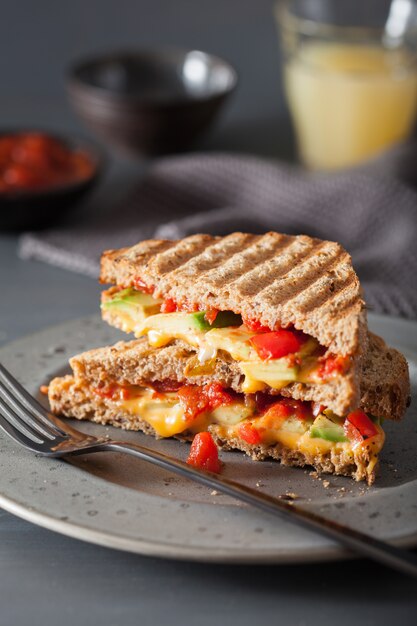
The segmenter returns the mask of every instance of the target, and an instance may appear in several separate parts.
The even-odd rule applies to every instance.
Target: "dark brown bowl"
[[[5,231],[38,230],[57,223],[63,219],[96,184],[103,170],[105,159],[103,152],[93,143],[84,139],[64,136],[44,129],[35,128],[13,128],[0,131],[0,136],[32,132],[40,132],[58,139],[71,149],[79,149],[88,154],[94,165],[93,173],[90,177],[65,184],[48,187],[47,189],[14,191],[13,193],[0,193],[0,230]]]
[[[166,49],[155,51],[129,51],[94,57],[77,63],[70,68],[67,83],[70,100],[84,122],[106,142],[132,154],[138,156],[168,153],[187,149],[209,127],[224,102],[237,85],[237,74],[231,65],[219,58],[197,50]]]

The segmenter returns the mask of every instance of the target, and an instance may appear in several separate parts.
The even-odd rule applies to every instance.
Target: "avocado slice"
[[[226,328],[229,326],[242,326],[242,316],[237,314],[232,311],[219,311],[216,316],[216,318],[212,324],[206,320],[205,315],[206,315],[205,311],[200,311],[197,313],[192,314],[197,316],[199,325],[201,323],[201,330],[210,330],[213,328]]]
[[[310,430],[310,438],[319,438],[333,442],[347,442],[348,440],[344,433],[343,427],[322,414],[320,414],[315,420]]]
[[[104,310],[120,310],[128,313],[133,317],[131,319],[140,320],[152,315],[158,314],[162,303],[162,300],[155,299],[152,295],[143,293],[132,288],[127,288],[123,290],[115,292],[110,299],[104,299],[100,307]]]
[[[241,363],[241,368],[245,375],[257,380],[265,383],[272,387],[276,387],[273,382],[281,381],[280,382],[284,381],[289,382],[298,380],[297,379],[299,367],[296,365],[290,365],[287,359],[284,356],[283,358],[266,361],[245,362]]]
[[[199,311],[194,313],[188,314],[191,319],[192,317],[193,323],[198,330],[205,331],[209,329],[210,329],[210,325],[206,319],[205,318],[205,311]]]
[[[311,422],[305,421],[298,418],[294,416],[291,416],[284,421],[280,426],[280,430],[296,433],[303,434],[310,428]]]
[[[206,319],[205,314],[206,316],[206,311],[200,311],[189,315],[193,315],[201,331],[207,331],[215,328],[236,327],[242,325],[242,319],[240,315],[236,314],[231,311],[222,311],[218,313],[215,319],[211,325]]]
[[[231,403],[233,404],[216,407],[211,413],[211,418],[214,422],[224,426],[232,426],[239,423],[245,419],[251,417],[254,411],[243,403]]]
[[[190,313],[179,312],[177,313],[172,313],[160,314],[153,316],[146,320],[146,326],[144,331],[155,330],[174,337],[198,333],[202,332],[201,321],[204,316],[204,312]]]

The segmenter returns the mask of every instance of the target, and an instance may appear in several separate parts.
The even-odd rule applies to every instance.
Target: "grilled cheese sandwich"
[[[220,447],[242,450],[255,459],[273,458],[290,465],[310,465],[320,471],[350,476],[373,483],[384,438],[381,418],[400,419],[405,411],[410,393],[407,364],[403,356],[367,330],[365,308],[358,279],[352,267],[350,258],[340,245],[303,236],[296,237],[274,233],[259,235],[236,233],[223,237],[195,235],[178,242],[150,240],[127,249],[103,253],[100,281],[113,285],[102,293],[102,316],[106,322],[136,336],[135,340],[81,354],[70,359],[73,375],[52,380],[48,390],[51,409],[60,414],[141,431],[161,437],[191,438],[202,431],[210,431]]]

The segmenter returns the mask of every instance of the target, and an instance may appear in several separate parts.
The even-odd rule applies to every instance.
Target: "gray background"
[[[179,563],[139,557],[89,545],[43,530],[0,511],[0,623],[5,625],[94,624],[108,625],[153,624],[251,624],[255,621],[303,625],[318,624],[416,624],[417,618],[416,582],[361,560],[343,563],[273,567],[220,566]],[[280,87],[278,47],[270,0],[170,0],[74,0],[70,1],[18,1],[2,4],[0,27],[1,126],[39,125],[58,130],[82,130],[67,104],[63,84],[63,71],[70,61],[88,52],[117,47],[176,44],[215,52],[235,65],[241,78],[239,88],[218,125],[199,148],[246,151],[276,157],[292,158],[291,130]],[[16,236],[0,235],[0,343],[47,326],[97,311],[99,288],[92,280],[34,262],[19,261],[16,255]],[[141,174],[142,165],[113,157],[102,185],[81,210],[98,214],[120,201]]]

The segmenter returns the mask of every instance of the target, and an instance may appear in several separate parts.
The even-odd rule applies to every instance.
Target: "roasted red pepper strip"
[[[364,437],[363,437],[358,429],[350,422],[346,419],[343,426],[345,435],[348,438],[350,442],[356,444],[361,443],[364,441]]]
[[[261,437],[258,430],[249,422],[243,422],[238,428],[238,433],[241,438],[247,443],[252,445],[256,445],[261,443]]]
[[[326,406],[321,404],[318,402],[312,402],[312,413],[314,417],[316,417],[326,409]]]
[[[337,375],[344,373],[347,369],[350,361],[349,357],[345,357],[338,355],[329,355],[325,360],[320,367],[318,372],[318,376],[323,379],[326,380]]]
[[[205,314],[205,318],[210,325],[212,325],[215,321],[219,312],[219,310],[214,308],[212,309],[210,309],[206,310]]]
[[[234,399],[232,395],[228,392],[218,383],[209,383],[203,386],[191,385],[183,385],[177,392],[180,403],[183,407],[185,416],[187,420],[193,420],[201,413],[212,410],[220,406],[230,404]]]
[[[140,277],[139,276],[133,279],[133,286],[139,291],[152,295],[155,289],[156,288],[152,285],[147,285],[145,281]]]
[[[176,312],[177,310],[177,306],[176,302],[172,299],[165,299],[161,306],[161,313],[167,313]]]
[[[182,386],[179,382],[169,379],[165,379],[160,381],[154,381],[147,384],[157,392],[161,394],[172,392],[176,392]]]
[[[93,391],[102,397],[114,400],[129,400],[135,395],[134,388],[126,387],[114,383],[114,384],[107,385],[100,388],[93,388]]]
[[[250,331],[255,332],[264,333],[271,332],[271,329],[267,327],[262,325],[258,320],[242,316],[242,319],[244,324]]]
[[[286,419],[291,416],[293,416],[302,421],[312,419],[312,412],[310,403],[288,398],[283,398],[270,406],[267,412],[270,415],[282,419]]]
[[[290,354],[297,353],[307,338],[301,334],[290,330],[280,329],[281,330],[256,335],[249,340],[252,345],[261,359],[265,360],[282,358]]]
[[[352,438],[356,441],[358,440],[358,436],[354,429],[359,433],[363,440],[379,434],[377,427],[361,408],[349,413],[345,421],[344,429],[348,438]]]
[[[221,464],[218,455],[218,449],[210,433],[206,432],[201,432],[196,434],[191,445],[190,452],[186,463],[200,469],[216,473],[221,472]]]

